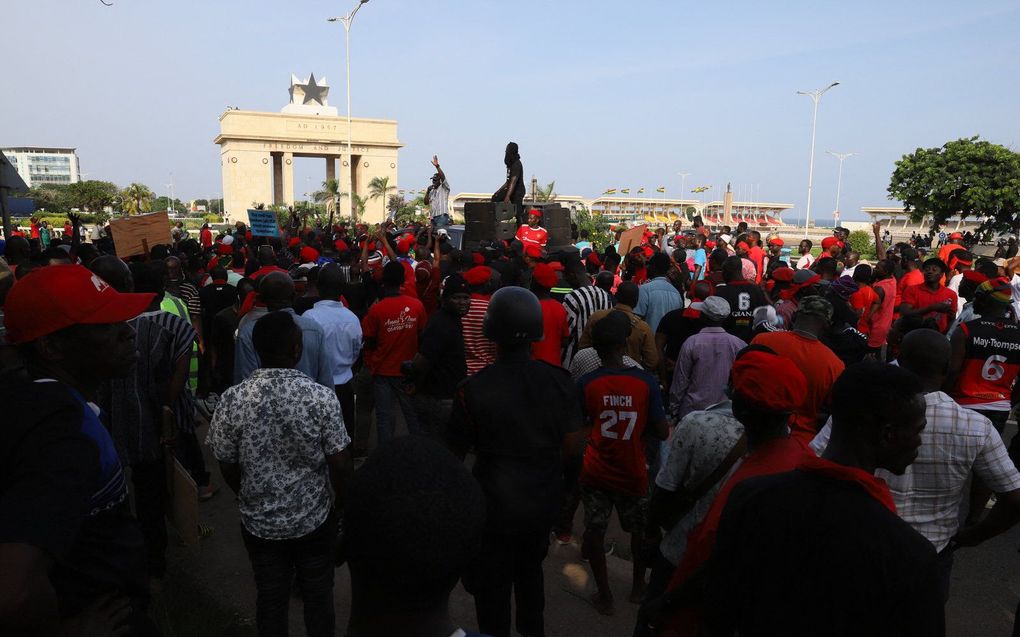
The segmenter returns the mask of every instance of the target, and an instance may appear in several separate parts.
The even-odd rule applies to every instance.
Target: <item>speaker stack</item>
[[[497,239],[503,241],[512,241],[520,224],[526,222],[528,210],[537,209],[542,212],[541,226],[547,230],[549,236],[547,246],[547,252],[557,252],[572,245],[569,209],[564,208],[557,202],[528,204],[521,205],[487,202],[467,202],[464,207],[465,227],[463,246],[465,250],[476,250],[480,241]]]

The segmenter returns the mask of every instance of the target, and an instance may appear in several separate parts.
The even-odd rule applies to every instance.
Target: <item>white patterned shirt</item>
[[[444,179],[439,185],[432,190],[429,198],[430,218],[434,218],[441,215],[449,214],[448,205],[449,195],[451,191],[448,182]]]
[[[999,434],[988,419],[974,411],[960,406],[947,394],[938,391],[925,394],[927,425],[921,434],[922,442],[918,456],[901,477],[880,469],[874,474],[888,482],[899,516],[930,541],[937,551],[942,551],[959,529],[959,514],[965,485],[971,470],[994,493],[1006,493],[1020,489],[1020,475],[1010,458]],[[828,445],[831,429],[831,419],[810,444],[819,456]]]
[[[691,412],[682,419],[671,433],[669,454],[656,478],[656,485],[673,493],[681,489],[689,492],[696,490],[713,474],[733,449],[743,434],[743,427],[732,414],[732,402],[727,400],[703,410]],[[729,475],[740,462],[738,461],[713,485],[695,503],[685,516],[680,519],[663,539],[660,545],[661,554],[672,564],[679,564],[685,552],[689,533],[705,516]]]
[[[258,368],[245,380],[224,392],[214,413],[207,441],[218,461],[241,465],[241,488],[238,496],[240,515],[245,529],[256,537],[272,540],[296,538],[309,534],[325,522],[332,504],[325,456],[337,454],[351,443],[344,425],[340,404],[332,388],[327,388],[297,369]]]
[[[580,349],[574,357],[569,370],[572,378],[575,382],[585,375],[602,367],[602,361],[594,347]],[[622,358],[623,364],[627,367],[635,367],[639,369],[643,369],[639,363],[625,354]]]

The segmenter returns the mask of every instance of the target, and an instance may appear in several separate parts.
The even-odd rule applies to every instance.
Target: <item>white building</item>
[[[8,147],[0,149],[30,188],[51,184],[68,184],[80,181],[79,163],[75,148],[29,147]]]

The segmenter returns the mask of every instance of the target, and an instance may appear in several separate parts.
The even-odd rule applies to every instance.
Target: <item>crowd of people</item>
[[[241,222],[190,236],[181,229],[144,255],[120,258],[109,236],[87,243],[80,220],[72,214],[62,237],[9,237],[0,248],[0,394],[7,413],[0,431],[0,634],[157,634],[147,615],[149,583],[167,572],[166,456],[174,456],[194,479],[201,502],[215,497],[224,482],[235,495],[257,591],[256,620],[260,635],[286,635],[291,587],[299,589],[308,635],[335,635],[334,568],[349,564],[352,588],[349,635],[471,635],[452,622],[446,604],[458,581],[474,597],[479,634],[544,636],[544,561],[551,542],[579,545],[593,577],[592,612],[614,614],[619,606],[608,575],[606,534],[614,510],[631,544],[632,576],[626,602],[640,605],[634,635],[942,635],[954,551],[1003,533],[1020,519],[1020,474],[1001,436],[1014,405],[1020,362],[1020,259],[980,258],[955,233],[935,252],[874,236],[879,258],[868,264],[839,227],[816,248],[806,238],[791,253],[783,237],[740,226],[710,229],[700,220],[647,232],[636,245],[600,244],[578,231],[571,246],[549,246],[540,210],[530,210],[515,239],[457,247],[446,229],[446,178],[435,159],[433,224],[306,224],[293,215],[272,237],[257,236]],[[207,466],[204,443],[219,466]]]

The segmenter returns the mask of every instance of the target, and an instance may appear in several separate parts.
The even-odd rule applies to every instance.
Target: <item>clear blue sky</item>
[[[432,153],[439,154],[454,191],[492,191],[503,181],[502,149],[508,139],[520,143],[526,175],[556,181],[558,193],[594,196],[609,188],[666,186],[673,197],[680,191],[679,171],[691,172],[686,185],[759,184],[760,199],[795,203],[792,220],[802,213],[806,198],[811,100],[794,92],[843,82],[823,97],[819,113],[813,213],[827,216],[833,208],[838,164],[825,150],[858,152],[845,163],[842,209],[852,219],[861,205],[883,205],[894,160],[918,148],[973,134],[1016,148],[1020,143],[1020,8],[1015,1],[951,2],[731,2],[532,0],[371,0],[358,14],[352,32],[353,115],[399,120],[401,188],[427,186]],[[113,1],[113,8],[92,0],[4,0],[6,72],[0,100],[0,144],[77,146],[85,176],[124,184],[140,180],[162,195],[171,172],[180,198],[212,197],[220,188],[218,149],[212,142],[224,107],[277,111],[288,101],[289,74],[327,76],[332,102],[344,112],[343,28],[324,19],[348,11],[354,2],[241,0]],[[322,179],[318,160],[298,162],[296,192]]]

